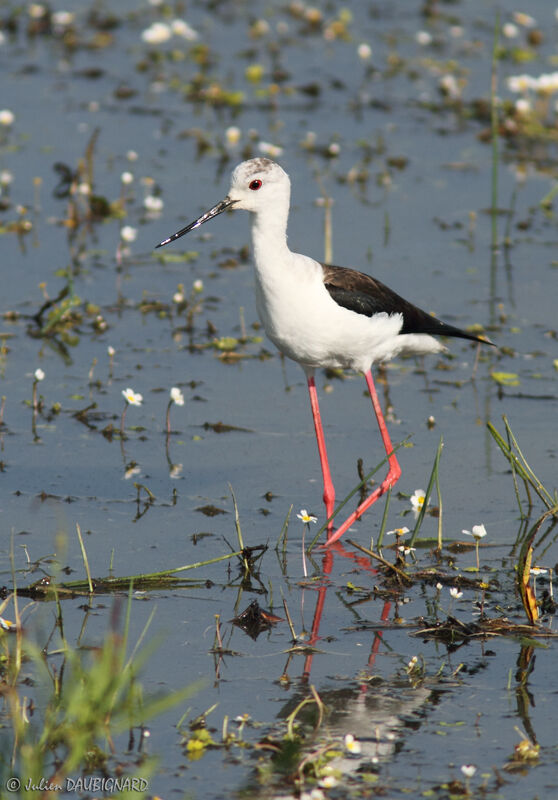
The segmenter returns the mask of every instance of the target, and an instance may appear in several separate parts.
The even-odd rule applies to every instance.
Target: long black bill
[[[181,237],[190,231],[200,226],[209,220],[225,211],[230,207],[233,206],[236,201],[227,197],[225,199],[203,214],[196,220],[156,245],[156,249],[170,243]]]

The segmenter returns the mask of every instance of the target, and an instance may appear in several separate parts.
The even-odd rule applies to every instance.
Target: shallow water
[[[4,583],[11,588],[10,538],[21,585],[39,578],[26,565],[55,552],[74,578],[84,575],[75,524],[82,529],[93,575],[128,575],[162,570],[220,556],[237,545],[230,483],[237,500],[246,545],[268,544],[257,579],[242,587],[236,562],[200,568],[197,587],[138,593],[132,612],[132,637],[139,635],[152,608],[164,642],[142,673],[146,691],[174,691],[204,675],[208,684],[191,701],[190,718],[219,703],[209,721],[220,731],[223,718],[245,714],[274,732],[288,705],[304,694],[305,655],[294,656],[287,669],[292,682],[280,682],[292,638],[284,621],[254,641],[228,622],[254,599],[284,617],[280,597],[285,596],[297,631],[310,630],[318,592],[302,585],[299,510],[306,507],[324,521],[320,475],[303,373],[297,365],[283,362],[257,327],[246,214],[227,214],[161,252],[152,246],[226,195],[230,169],[264,141],[283,148],[279,159],[293,180],[293,204],[288,236],[292,249],[324,257],[322,189],[332,198],[333,262],[366,270],[408,298],[459,326],[482,324],[500,349],[485,349],[472,381],[475,348],[453,341],[446,357],[390,363],[379,397],[393,406],[391,438],[412,443],[399,452],[403,475],[391,501],[387,529],[412,524],[408,495],[426,486],[441,435],[444,442],[440,473],[445,541],[482,522],[489,531],[480,564],[499,578],[500,590],[490,593],[490,613],[524,620],[512,581],[520,522],[509,468],[485,428],[506,414],[529,463],[550,490],[556,483],[556,215],[540,202],[555,184],[556,146],[551,137],[500,139],[498,206],[514,213],[497,216],[499,248],[491,247],[491,146],[478,137],[490,124],[473,113],[473,100],[489,98],[494,5],[485,3],[448,3],[429,21],[416,3],[357,4],[344,28],[337,4],[315,2],[325,21],[313,28],[290,6],[232,3],[191,5],[185,18],[200,38],[147,46],[140,36],[150,23],[166,18],[164,9],[121,2],[106,42],[88,17],[95,3],[74,3],[76,42],[63,33],[27,36],[27,18],[17,4],[5,3],[2,19],[15,14],[17,31],[0,44],[4,106],[16,114],[13,126],[0,130],[0,168],[13,174],[0,220],[3,227],[23,214],[34,226],[24,237],[3,229],[1,394],[6,397],[1,438]],[[358,699],[363,674],[383,679],[400,705],[397,747],[380,759],[379,780],[395,795],[410,787],[425,791],[460,776],[462,763],[478,766],[472,787],[486,781],[490,797],[549,797],[557,790],[552,713],[554,644],[538,650],[526,706],[514,678],[521,643],[510,638],[471,642],[456,650],[410,637],[437,591],[426,584],[404,593],[405,604],[386,606],[377,595],[354,607],[347,582],[370,591],[380,577],[341,553],[334,557],[310,680],[326,703],[345,690]],[[195,763],[183,753],[175,726],[185,708],[150,723],[149,751],[160,756],[160,768],[149,785],[152,794],[218,798],[239,791],[253,780],[255,755],[209,751]],[[319,376],[318,386],[339,499],[358,483],[357,458],[372,470],[382,456],[362,379]],[[134,172],[123,216],[67,227],[69,198],[55,197],[57,161],[76,169],[95,130],[94,192],[114,202],[121,196],[121,173]],[[501,60],[499,94],[511,102],[506,75],[551,72],[557,30],[552,8],[542,1],[528,5],[545,37],[526,63]],[[68,270],[83,318],[64,332],[37,338],[34,315],[68,283]],[[492,766],[502,768],[518,740],[515,725],[536,736],[542,747],[539,767],[510,775],[504,789],[496,786]],[[194,76],[203,74],[220,87],[245,93],[239,106],[190,97]],[[86,616],[85,639],[94,644],[107,630],[113,599],[101,595]],[[190,332],[172,297],[182,283],[187,294],[198,279],[204,282]],[[144,404],[126,411],[126,441],[101,434],[108,423],[118,429],[127,386],[143,394]],[[42,642],[54,621],[49,603],[29,609],[26,627]],[[351,537],[366,546],[379,532],[384,508],[376,506],[359,523]],[[404,666],[416,652],[424,656],[426,679],[409,702]],[[83,597],[63,602],[66,637],[76,639],[84,620]],[[214,615],[221,615],[228,647],[241,655],[225,657],[214,676]],[[444,586],[440,611],[470,621],[474,591],[452,604]],[[45,402],[33,435],[31,400],[33,373],[39,366],[47,376],[37,387]],[[460,99],[450,103],[438,90],[439,79],[452,70],[463,83]],[[219,337],[240,337],[244,324],[249,338],[227,361],[212,343]],[[171,409],[172,436],[163,433],[170,386],[181,386],[187,403]],[[291,505],[286,569],[273,551]],[[117,248],[122,224],[137,227],[137,237],[118,263]],[[145,212],[142,199],[155,188],[165,203],[160,213]],[[454,557],[459,571],[475,565],[473,548]],[[547,566],[557,561],[552,532],[540,559]],[[513,372],[520,385],[501,387],[490,375]],[[249,82],[244,71],[254,63],[264,66],[260,83]],[[420,535],[436,537],[438,520],[427,515]],[[225,131],[234,124],[242,131],[239,144],[228,144]],[[401,616],[411,627],[390,624],[375,638],[382,613],[391,624]],[[155,501],[138,500],[134,482],[148,487]],[[365,62],[356,53],[359,43],[370,43],[373,55]],[[417,551],[419,566],[433,564],[428,547]],[[85,425],[72,414],[95,402]],[[255,37],[255,12],[270,29]],[[517,39],[503,46],[524,44],[529,30],[520,26]],[[517,6],[500,3],[503,25]],[[226,512],[210,517],[198,510],[207,505]],[[418,30],[432,34],[430,45],[417,42]],[[256,742],[262,729],[249,728],[245,738]],[[315,574],[323,572],[322,554],[315,557]],[[354,168],[367,179],[347,181]],[[218,433],[215,422],[236,428]],[[107,329],[94,329],[100,313]],[[110,368],[107,346],[117,351]],[[117,96],[125,85],[133,96]]]

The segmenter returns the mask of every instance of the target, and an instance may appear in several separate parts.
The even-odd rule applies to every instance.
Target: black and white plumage
[[[290,181],[286,172],[276,163],[266,158],[255,158],[239,164],[233,172],[229,192],[225,199],[157,246],[166,245],[230,208],[251,211],[257,310],[267,335],[282,353],[300,364],[306,373],[324,480],[324,497],[328,519],[333,514],[335,494],[327,457],[314,380],[315,368],[325,367],[354,369],[364,373],[390,465],[387,478],[334,533],[330,522],[328,544],[334,543],[363,512],[399,478],[400,469],[393,452],[372,379],[371,368],[373,364],[391,359],[400,354],[421,355],[443,351],[445,347],[435,336],[457,337],[482,342],[486,340],[440,321],[401,297],[379,281],[356,270],[323,264],[307,256],[291,252],[287,243],[287,226],[290,202]]]

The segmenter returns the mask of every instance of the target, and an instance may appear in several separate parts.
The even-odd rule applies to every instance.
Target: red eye
[[[250,189],[255,191],[260,189],[262,185],[262,181],[259,179],[254,179],[249,185]]]

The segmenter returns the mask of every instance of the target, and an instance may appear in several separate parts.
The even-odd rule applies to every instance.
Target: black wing
[[[352,269],[322,264],[324,272],[324,284],[333,300],[345,308],[369,317],[382,312],[389,314],[401,313],[403,317],[403,325],[399,334],[408,334],[417,333],[462,338],[493,345],[487,338],[482,338],[441,321],[404,299],[384,284],[368,275]]]

